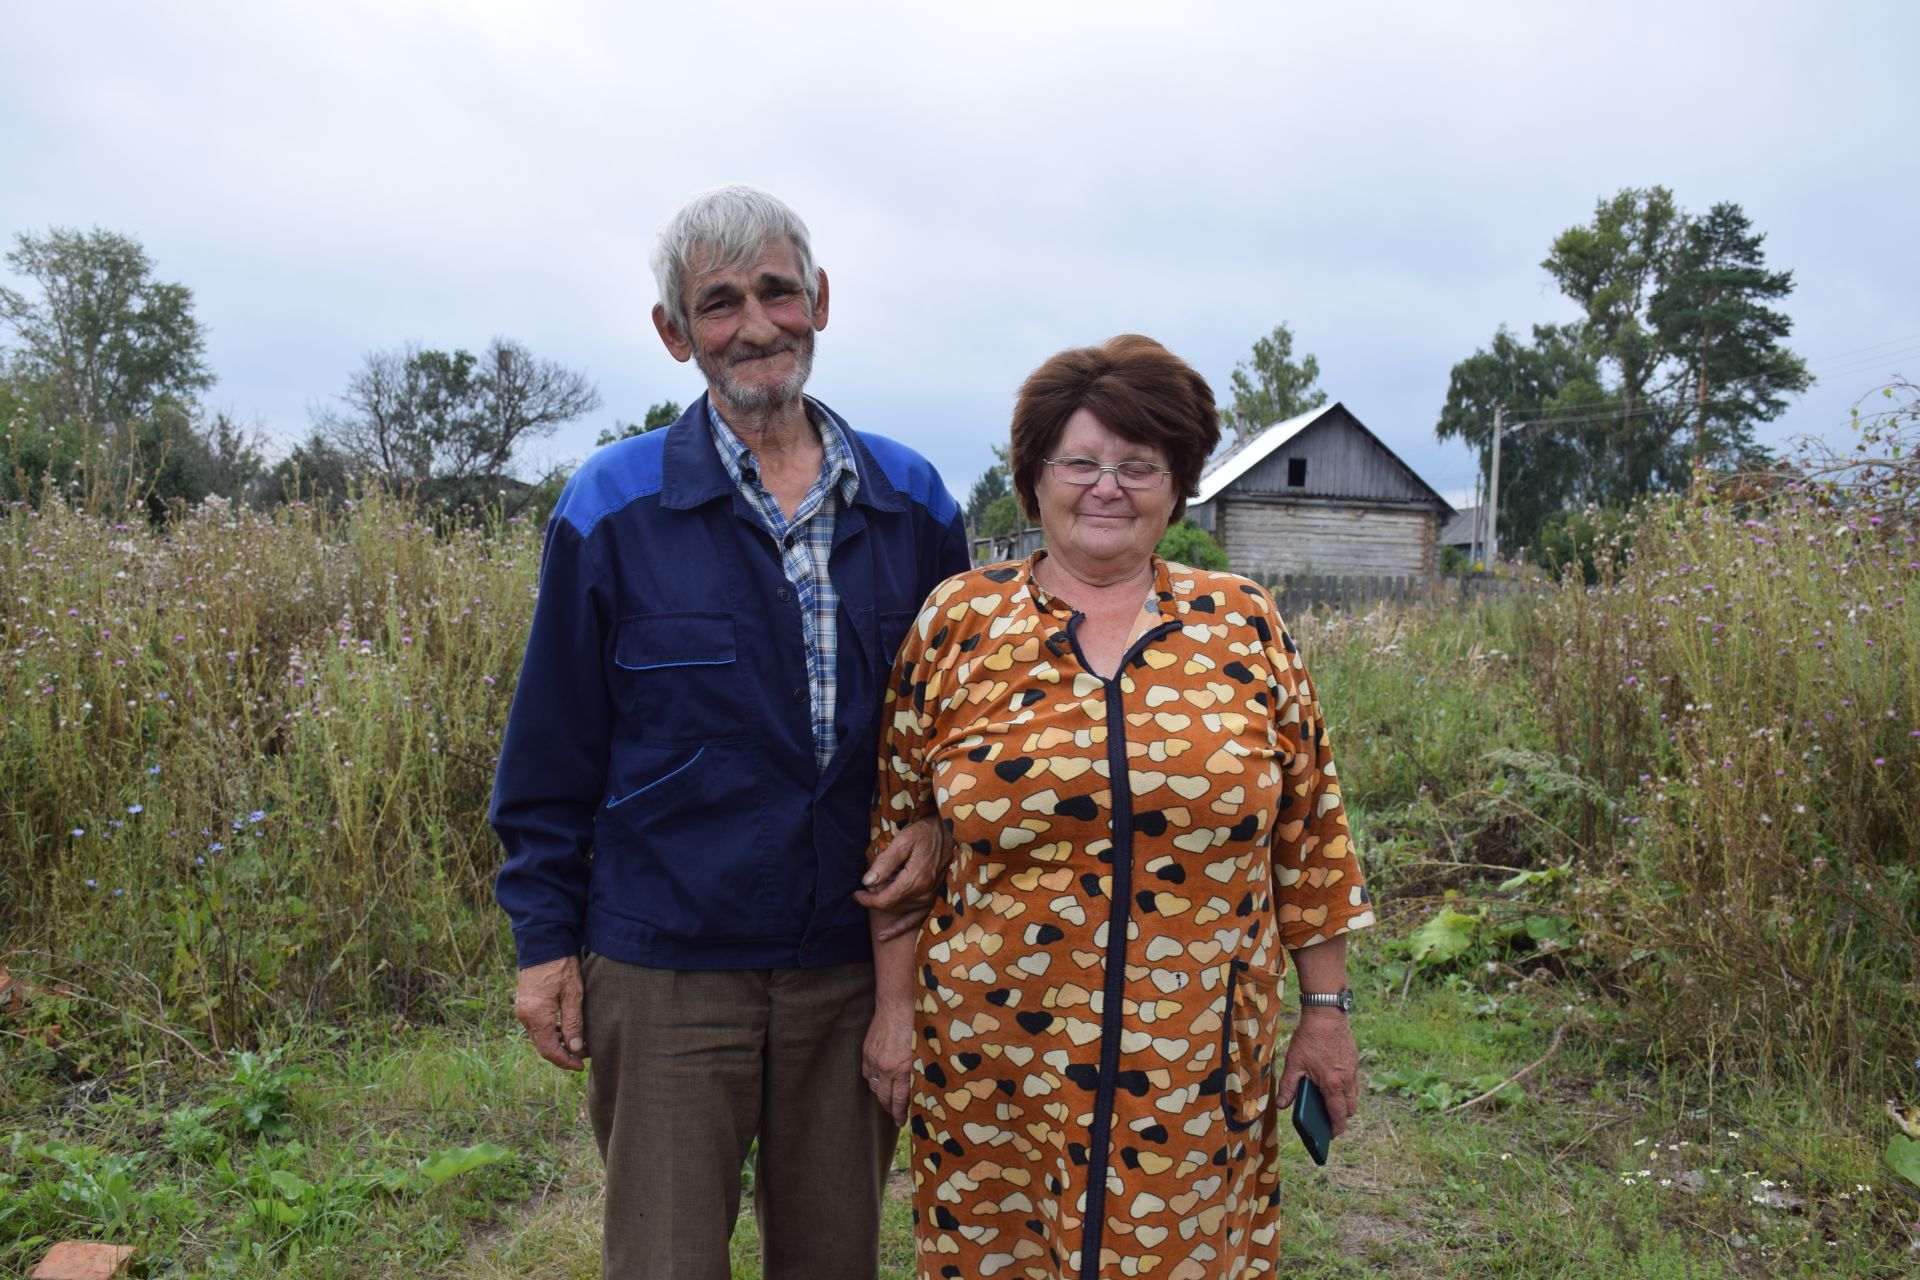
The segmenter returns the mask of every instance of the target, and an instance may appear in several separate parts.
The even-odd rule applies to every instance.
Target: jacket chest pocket
[[[750,729],[742,720],[744,674],[738,659],[734,617],[709,611],[633,615],[619,621],[610,680],[619,709],[640,741],[655,743],[709,743],[748,736]]]

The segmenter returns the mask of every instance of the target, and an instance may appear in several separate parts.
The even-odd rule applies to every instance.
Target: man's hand
[[[889,1112],[896,1124],[905,1124],[911,1088],[913,1060],[913,1018],[911,1006],[903,1002],[883,1001],[878,1003],[863,1046],[862,1069],[868,1084],[881,1106]]]
[[[863,878],[863,888],[853,896],[862,907],[897,916],[875,934],[875,941],[888,941],[916,929],[929,913],[954,851],[954,845],[937,815],[916,821],[900,831],[872,863]]]
[[[584,1013],[583,1006],[584,991],[577,957],[567,957],[521,969],[514,1001],[514,1015],[526,1027],[540,1056],[569,1072],[585,1069]]]
[[[1310,1076],[1325,1098],[1334,1137],[1341,1135],[1357,1108],[1357,1050],[1347,1014],[1334,1008],[1310,1006],[1302,1010],[1299,1021],[1288,1044],[1276,1101],[1281,1108],[1291,1107],[1301,1076]]]

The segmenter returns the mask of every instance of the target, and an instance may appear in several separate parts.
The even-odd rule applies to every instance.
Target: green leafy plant
[[[1410,960],[1417,966],[1442,967],[1464,956],[1474,945],[1485,924],[1485,912],[1463,912],[1448,904],[1443,906],[1413,933],[1410,939]]]
[[[187,1161],[208,1161],[224,1147],[226,1139],[210,1122],[218,1118],[222,1108],[212,1105],[184,1105],[166,1115],[162,1137],[162,1148],[177,1159]]]
[[[1501,1086],[1488,1102],[1508,1106],[1525,1096],[1518,1083],[1508,1080],[1502,1085],[1503,1076],[1481,1075],[1464,1082],[1458,1082],[1437,1071],[1411,1068],[1405,1068],[1373,1073],[1369,1080],[1369,1090],[1390,1093],[1412,1100],[1419,1111],[1441,1112]]]
[[[1891,1136],[1885,1155],[1886,1164],[1902,1178],[1916,1186],[1920,1186],[1920,1141],[1897,1133]]]
[[[438,1186],[454,1177],[511,1158],[512,1153],[507,1149],[491,1142],[483,1142],[472,1146],[446,1149],[421,1160],[418,1167],[419,1172],[432,1186]]]
[[[9,1144],[14,1159],[41,1171],[30,1179],[13,1207],[35,1227],[46,1232],[82,1227],[113,1236],[158,1220],[198,1221],[200,1215],[179,1191],[167,1185],[143,1188],[137,1184],[147,1158],[109,1152],[97,1146],[53,1141],[34,1143],[17,1131]]]
[[[262,1052],[244,1051],[234,1054],[229,1082],[230,1093],[224,1103],[232,1110],[241,1131],[270,1139],[284,1139],[292,1133],[293,1087],[305,1074],[296,1066],[284,1063],[282,1051],[274,1049]]]

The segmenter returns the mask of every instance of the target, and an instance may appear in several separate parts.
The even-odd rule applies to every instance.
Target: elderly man
[[[828,276],[814,265],[805,226],[780,200],[735,186],[696,196],[662,228],[653,261],[660,297],[652,320],[673,357],[697,362],[709,389],[673,426],[601,449],[571,479],[551,519],[528,646],[499,761],[491,818],[508,852],[496,893],[511,919],[520,968],[515,1010],[543,1057],[571,1071],[591,1063],[587,1102],[607,1172],[603,1273],[608,1277],[726,1277],[743,1164],[757,1138],[755,1203],[768,1278],[874,1276],[880,1199],[897,1131],[859,1073],[874,992],[866,906],[928,897],[947,846],[935,826],[922,826],[910,851],[865,867],[880,697],[899,643],[931,587],[969,564],[959,510],[930,464],[900,443],[858,431],[803,390],[829,309]]]

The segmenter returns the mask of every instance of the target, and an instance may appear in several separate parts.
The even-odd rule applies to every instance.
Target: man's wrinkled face
[[[710,256],[695,255],[684,290],[692,355],[711,388],[726,408],[757,413],[796,402],[810,375],[815,329],[825,323],[825,290],[816,304],[810,304],[792,245],[783,238],[768,243],[753,262],[742,268],[711,264]]]

